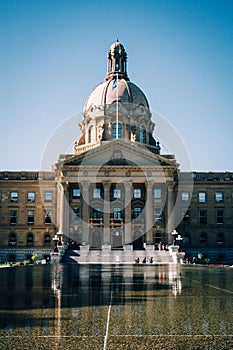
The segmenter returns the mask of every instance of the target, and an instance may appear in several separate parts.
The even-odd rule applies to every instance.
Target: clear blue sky
[[[105,78],[107,65],[106,55],[110,45],[118,37],[125,47],[128,54],[128,73],[131,81],[137,84],[147,96],[152,110],[158,111],[174,126],[183,139],[191,158],[193,171],[233,171],[232,145],[233,121],[233,0],[227,0],[131,0],[95,0],[0,0],[0,7],[0,141],[0,170],[40,170],[43,151],[54,132],[68,117],[82,110],[86,98],[92,89]],[[50,164],[57,162],[58,154],[68,151],[60,146]],[[79,134],[79,129],[77,124],[77,139]]]

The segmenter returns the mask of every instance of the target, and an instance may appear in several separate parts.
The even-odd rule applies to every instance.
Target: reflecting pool
[[[162,349],[207,350],[233,349],[233,269],[225,267],[212,267],[180,265],[134,266],[114,265],[110,266],[102,265],[48,265],[7,268],[0,269],[0,349],[8,350],[15,349],[20,350],[33,349],[87,349],[91,350],[106,349],[120,349],[124,350],[133,349]]]

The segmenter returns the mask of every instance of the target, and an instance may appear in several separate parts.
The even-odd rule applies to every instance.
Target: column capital
[[[90,183],[88,180],[84,180],[80,182],[83,192],[84,191],[89,189]]]
[[[103,187],[104,187],[104,191],[109,191],[109,190],[111,186],[111,181],[109,180],[104,180],[106,181],[102,181]]]
[[[69,183],[68,181],[62,181],[58,183],[58,187],[60,191],[62,190],[66,191],[68,189]]]
[[[154,183],[154,181],[152,180],[148,180],[150,181],[146,181],[145,183],[147,190],[152,190]]]
[[[123,183],[126,190],[130,190],[132,187],[132,183],[133,185],[132,180],[124,180]]]
[[[168,191],[173,191],[175,186],[175,182],[167,182],[167,187]]]

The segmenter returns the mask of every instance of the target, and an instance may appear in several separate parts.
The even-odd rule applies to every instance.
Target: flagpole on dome
[[[116,79],[116,90],[117,88],[116,93],[116,139],[118,139],[118,128],[119,122],[118,118],[119,120],[118,115],[119,111],[118,110],[118,74],[117,72]]]

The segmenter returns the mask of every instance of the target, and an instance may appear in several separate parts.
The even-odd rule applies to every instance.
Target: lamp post
[[[54,252],[58,252],[58,243],[59,239],[56,233],[53,239],[54,243]]]
[[[177,237],[176,236],[176,241],[178,241],[179,249],[181,245],[183,239],[179,233]],[[179,251],[181,251],[180,249]]]
[[[176,240],[177,238],[176,237],[178,236],[178,232],[174,229],[171,233],[173,237],[173,245],[176,245]]]

